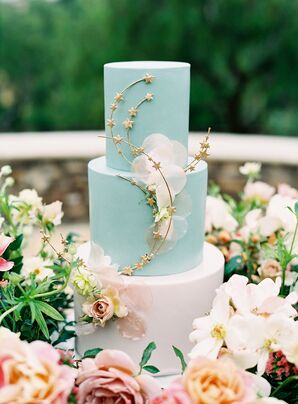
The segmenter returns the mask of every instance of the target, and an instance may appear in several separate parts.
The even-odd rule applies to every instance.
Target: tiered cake
[[[81,250],[81,255],[85,258],[93,285],[100,282],[88,296],[83,292],[75,298],[77,319],[85,321],[92,333],[83,333],[77,337],[77,350],[81,355],[85,350],[97,347],[122,349],[138,361],[147,343],[155,341],[157,348],[152,357],[152,361],[164,374],[179,373],[179,363],[172,350],[172,344],[187,354],[191,347],[188,337],[192,327],[192,320],[208,311],[216,288],[222,283],[224,262],[220,251],[204,242],[204,221],[207,186],[207,165],[204,160],[208,151],[208,135],[202,142],[194,159],[187,158],[188,133],[190,65],[186,63],[166,62],[122,62],[107,64],[104,68],[106,136],[107,148],[106,157],[94,159],[89,164],[90,219],[92,241]]]

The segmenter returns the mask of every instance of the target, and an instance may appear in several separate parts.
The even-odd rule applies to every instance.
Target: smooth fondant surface
[[[113,129],[114,134],[126,135],[122,123],[128,116],[128,109],[135,106],[148,92],[154,95],[152,102],[146,102],[140,106],[138,115],[134,119],[134,124],[131,133],[131,142],[137,146],[141,146],[145,138],[152,133],[162,133],[171,139],[181,142],[187,149],[188,144],[190,65],[186,63],[174,62],[129,62],[109,63],[104,66],[105,121],[110,117],[110,107],[116,93],[121,91],[131,83],[141,78],[147,73],[151,74],[155,77],[151,84],[141,82],[134,86],[125,93],[124,100],[120,102],[114,114],[116,125]],[[112,141],[107,139],[106,153],[108,166],[116,169],[129,170],[129,165],[122,157],[118,155],[115,146]],[[127,146],[122,145],[122,150],[126,155],[130,156]],[[106,135],[110,136],[110,128],[106,126]]]
[[[215,247],[205,242],[204,247],[204,259],[202,264],[187,272],[163,277],[123,277],[127,285],[139,286],[142,288],[147,287],[151,294],[151,304],[144,316],[146,331],[145,336],[138,340],[133,340],[123,337],[119,332],[115,322],[110,322],[103,328],[98,328],[95,333],[77,337],[76,342],[76,350],[81,355],[88,349],[97,347],[123,350],[131,356],[137,364],[140,359],[143,351],[149,342],[155,341],[157,348],[153,353],[150,363],[158,367],[161,371],[160,375],[181,373],[180,364],[172,349],[172,345],[176,346],[186,355],[192,348],[188,335],[191,331],[193,319],[209,312],[216,290],[223,281],[224,258],[221,252]],[[76,307],[76,315],[78,320],[80,314],[78,301]]]
[[[118,173],[127,177],[132,176],[131,172],[125,172],[108,168],[104,157],[91,160],[88,168],[89,186],[91,240],[103,247],[105,254],[111,256],[113,263],[123,266],[135,264],[149,249],[146,239],[146,231],[153,222],[152,209],[147,205],[143,194],[138,188],[133,186],[128,182],[118,177]],[[158,255],[146,266],[140,271],[135,272],[136,276],[168,275],[190,270],[201,262],[204,237],[205,204],[207,189],[207,164],[201,161],[194,172],[187,174],[187,182],[185,190],[190,196],[192,206],[190,215],[186,218],[187,222],[186,234],[168,251]]]

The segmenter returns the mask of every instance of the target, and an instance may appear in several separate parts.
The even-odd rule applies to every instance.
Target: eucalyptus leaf
[[[148,362],[151,356],[153,351],[156,349],[156,345],[155,342],[150,342],[146,348],[145,349],[142,355],[142,358],[139,364],[141,369],[145,368],[144,367]]]
[[[82,359],[89,358],[93,358],[104,349],[100,348],[94,348],[92,349],[86,350],[83,355]]]
[[[161,371],[158,368],[152,365],[145,365],[143,368],[143,370],[145,370],[150,373],[155,374],[159,373]]]

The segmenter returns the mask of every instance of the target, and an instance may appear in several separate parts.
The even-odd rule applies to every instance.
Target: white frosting
[[[210,310],[212,301],[215,295],[215,291],[223,281],[224,259],[220,251],[212,245],[205,243],[204,248],[204,259],[202,264],[189,271],[174,275],[146,277],[142,276],[126,278],[127,283],[149,289],[151,294],[151,302],[148,309],[144,313],[146,328],[146,333],[144,337],[138,340],[125,339],[119,332],[115,322],[110,322],[103,328],[98,328],[95,333],[77,337],[76,348],[79,354],[83,354],[88,349],[98,347],[125,350],[137,363],[140,359],[142,352],[149,342],[154,341],[158,348],[153,354],[150,363],[158,367],[161,371],[161,375],[176,374],[180,372],[180,364],[172,349],[172,344],[181,350],[185,355],[193,348],[187,338],[192,328],[192,322],[194,318],[202,316]],[[79,314],[79,305],[77,305],[77,317]]]
[[[122,68],[135,69],[146,69],[150,70],[151,69],[174,68],[178,68],[190,66],[190,64],[182,62],[162,61],[131,61],[127,62],[116,62],[105,64],[106,67],[113,68],[119,68],[124,69]]]

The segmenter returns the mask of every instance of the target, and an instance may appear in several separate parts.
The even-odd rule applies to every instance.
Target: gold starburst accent
[[[124,94],[120,93],[117,92],[114,98],[116,102],[121,102],[123,99],[123,95]]]
[[[113,128],[116,124],[115,120],[113,119],[108,119],[107,121],[107,125],[108,127]]]
[[[154,162],[153,166],[151,166],[157,170],[158,170],[162,167],[161,166],[160,162]]]
[[[128,112],[131,117],[135,117],[137,115],[138,111],[138,109],[134,107],[131,107],[128,111]]]
[[[131,266],[127,265],[129,266],[125,266],[122,271],[122,274],[130,276],[133,274],[133,270]]]
[[[152,206],[156,203],[155,202],[154,198],[150,197],[151,198],[147,198],[147,204],[151,206]]]
[[[144,98],[145,98],[145,100],[149,102],[153,100],[154,95],[151,93],[147,93]]]
[[[154,78],[154,76],[150,74],[146,73],[144,77],[143,76],[143,80],[147,83],[145,84],[149,84],[153,82]]]
[[[169,208],[167,209],[170,216],[172,216],[175,212],[176,214],[176,207],[172,206],[169,206],[171,207],[167,207]]]
[[[137,270],[139,270],[143,268],[144,264],[143,262],[138,262],[135,266]]]
[[[159,231],[153,231],[153,238],[157,240],[160,240],[162,237]]]
[[[114,143],[117,144],[121,144],[123,140],[123,136],[122,138],[119,134],[115,136],[114,136],[113,140],[114,138]]]
[[[151,258],[149,254],[146,254],[141,257],[142,259],[142,261],[144,265],[148,264],[151,260]]]
[[[113,102],[110,107],[111,110],[114,111],[118,108],[118,105],[114,102]]]
[[[131,153],[135,156],[137,156],[143,153],[144,152],[144,148],[142,147],[133,147],[131,151]]]
[[[125,129],[131,129],[133,126],[134,121],[129,119],[128,117],[127,120],[126,118],[123,122],[123,125]]]
[[[195,165],[190,165],[189,168],[190,173],[191,172],[195,170]]]

